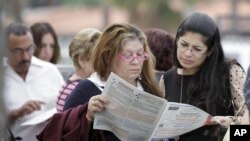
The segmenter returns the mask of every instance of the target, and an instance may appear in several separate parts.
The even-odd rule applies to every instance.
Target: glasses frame
[[[190,47],[185,46],[181,45],[180,47],[178,44],[178,47],[180,51],[180,52],[187,53],[185,52],[190,51],[190,55],[191,54],[194,56],[202,56],[206,54],[207,53],[207,49],[203,50],[205,51],[201,50],[200,52],[195,52],[195,48],[190,46]]]
[[[23,56],[25,52],[26,54],[26,52],[30,55],[32,55],[34,52],[36,47],[33,45],[29,47],[30,48],[24,49],[19,48],[11,49],[9,47],[9,49],[11,52],[12,53],[15,55],[19,56]]]
[[[136,53],[131,54],[133,55],[129,55],[119,54],[118,56],[120,60],[127,62],[131,62],[135,60],[135,59],[139,61],[144,61],[148,59],[148,54],[145,52],[143,52],[142,56],[141,56]]]

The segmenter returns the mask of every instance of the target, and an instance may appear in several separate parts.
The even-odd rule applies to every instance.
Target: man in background
[[[50,63],[40,60],[33,56],[34,51],[35,47],[33,39],[31,32],[29,28],[23,24],[19,23],[13,23],[6,27],[5,32],[5,38],[7,45],[5,52],[7,56],[4,60],[3,64],[4,68],[4,86],[3,93],[4,101],[6,106],[6,110],[10,124],[10,128],[14,136],[19,139],[25,141],[32,141],[36,140],[36,135],[39,134],[46,124],[46,119],[47,117],[39,121],[31,123],[27,123],[27,121],[39,116],[42,117],[44,112],[53,111],[51,109],[55,108],[56,101],[58,92],[60,87],[63,83],[63,79],[60,73],[56,67]]]

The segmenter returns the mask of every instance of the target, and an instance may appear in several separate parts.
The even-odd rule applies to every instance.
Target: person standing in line
[[[158,82],[163,74],[173,66],[173,59],[172,55],[173,49],[173,45],[174,39],[170,34],[163,30],[158,28],[149,28],[144,31],[144,32],[147,37],[147,41],[150,48],[156,59],[156,78]]]
[[[82,141],[80,140],[101,141],[105,140],[110,141],[120,141],[112,132],[93,129],[93,121],[95,113],[105,110],[105,107],[108,101],[101,93],[111,72],[114,73],[139,89],[147,92],[159,97],[163,97],[156,80],[154,72],[155,64],[154,57],[148,46],[145,35],[139,28],[129,24],[113,24],[106,28],[100,37],[96,46],[93,51],[93,56],[91,56],[94,72],[88,79],[81,80],[66,101],[64,108],[64,112],[56,114],[46,128],[38,136],[39,141],[58,140],[64,139],[65,141],[69,140]],[[53,129],[56,129],[61,126],[60,130],[55,131]],[[146,138],[138,135],[138,138]],[[52,138],[51,134],[55,135]]]
[[[234,60],[230,60],[225,58],[220,40],[220,35],[218,27],[214,21],[208,15],[201,13],[194,13],[182,21],[177,31],[174,43],[174,50],[173,54],[174,60],[174,67],[165,73],[160,80],[160,86],[165,93],[167,101],[191,104],[205,111],[213,116],[211,123],[195,130],[189,132],[183,135],[179,136],[179,141],[213,141],[222,140],[223,137],[226,130],[230,124],[249,124],[249,119],[248,110],[245,104],[245,99],[243,95],[243,87],[245,79],[245,73],[242,67]]]
[[[93,69],[90,60],[91,54],[92,56],[92,51],[96,44],[101,33],[99,30],[92,28],[86,28],[78,32],[72,40],[69,46],[69,55],[72,59],[75,70],[74,74],[71,75],[66,82],[62,87],[59,92],[57,103],[57,111],[62,112],[63,110],[64,105],[67,98],[78,84],[80,80],[84,79],[88,77],[93,73]]]
[[[60,56],[60,47],[58,42],[58,38],[56,33],[52,26],[49,23],[45,22],[37,22],[39,23],[34,23],[31,27],[31,29],[34,40],[36,47],[36,49],[34,53],[35,56],[45,61],[52,62],[50,63],[56,64],[59,62]]]
[[[10,128],[16,138],[25,141],[36,141],[36,136],[45,126],[47,122],[45,120],[41,122],[31,124],[23,125],[22,124],[31,119],[41,115],[45,112],[54,108],[56,102],[57,94],[61,85],[64,83],[63,78],[58,70],[55,66],[50,63],[41,60],[33,56],[35,45],[33,41],[32,33],[28,27],[21,23],[12,23],[6,27],[5,32],[5,37],[7,45],[5,49],[7,55],[4,59],[4,83],[3,96],[6,107],[6,110],[10,124]]]

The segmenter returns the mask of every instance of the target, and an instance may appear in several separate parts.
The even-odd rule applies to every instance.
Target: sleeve
[[[70,109],[64,112],[58,113],[52,116],[52,117],[48,122],[48,123],[42,131],[37,135],[36,136],[38,141],[84,141],[88,141],[89,135],[89,127],[88,129],[89,124],[86,118],[87,109],[88,105],[86,103],[85,105],[79,106],[73,109]]]
[[[233,99],[235,116],[234,119],[235,124],[249,124],[249,112],[247,107],[245,103],[245,98],[243,94],[244,83],[246,78],[246,75],[244,71],[241,67],[236,64],[233,64],[230,68],[230,84],[232,97]]]
[[[101,94],[101,91],[91,82],[89,80],[85,79],[86,80],[81,80],[79,83],[68,97],[66,100],[65,104],[63,109],[64,111],[70,108],[76,107],[76,106],[84,104],[89,101],[89,99],[93,96],[100,94]]]
[[[248,107],[249,110],[250,108],[250,67],[249,65],[248,70],[246,80],[244,88],[244,94],[246,101],[246,103]]]
[[[71,108],[76,107],[76,106],[84,104],[87,101],[83,100],[85,99],[84,95],[87,95],[84,91],[85,88],[84,83],[85,82],[81,81],[79,83],[68,97],[65,102],[65,104],[63,110],[64,111]]]
[[[42,81],[45,81],[46,79],[45,86],[47,83],[47,88],[49,88],[45,90],[45,89],[42,91],[46,92],[46,104],[48,108],[55,107],[56,107],[56,103],[58,95],[58,93],[60,90],[62,86],[65,82],[61,74],[55,65],[49,64],[45,69],[47,70],[46,73],[43,74],[47,76],[41,76],[45,79]]]

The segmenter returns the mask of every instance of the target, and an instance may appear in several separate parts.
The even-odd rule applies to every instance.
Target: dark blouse
[[[187,103],[187,89],[190,81],[192,77],[192,75],[178,75],[176,69],[172,68],[171,70],[167,71],[164,75],[164,83],[166,87],[165,86],[165,91],[166,93],[165,98],[169,101],[174,102]],[[183,82],[180,81],[183,79]],[[182,94],[181,93],[182,90]],[[182,95],[182,97],[180,96]]]
[[[189,97],[187,93],[187,90],[191,80],[192,80],[193,75],[181,75],[177,74],[177,69],[175,68],[173,68],[164,74],[164,75],[165,93],[166,93],[165,97],[168,101],[182,103],[188,103]],[[207,126],[204,126],[199,128],[180,136],[180,140],[178,141],[217,141],[219,137],[218,137],[218,132],[215,133],[216,128],[217,129],[221,129],[222,132],[227,130],[222,127],[218,125],[211,125]],[[205,111],[204,107],[198,107]],[[213,136],[213,134],[217,134],[217,135]]]
[[[248,112],[249,112],[245,102],[245,98],[243,94],[244,83],[247,76],[241,66],[233,61],[230,63],[229,70],[229,80],[225,81],[227,88],[226,93],[223,94],[224,100],[229,98],[229,100],[234,102],[229,106],[225,107],[226,104],[222,104],[217,101],[217,104],[213,103],[209,105],[216,108],[214,113],[210,114],[214,116],[219,115],[223,116],[224,115],[230,115],[231,110],[234,110],[234,114],[238,114],[233,117],[236,119],[233,123],[228,124],[249,124],[249,119]],[[165,73],[160,81],[160,86],[163,91],[165,91],[165,96],[169,101],[176,102],[180,102],[180,99],[182,99],[182,103],[186,103],[186,102],[190,101],[187,93],[187,89],[191,82],[194,75],[189,75],[183,76],[182,98],[180,98],[181,88],[181,82],[182,76],[177,74],[177,69],[174,67]],[[180,137],[180,141],[196,141],[204,140],[206,141],[221,140],[220,132],[216,133],[212,131],[223,131],[225,130],[218,125],[216,126],[205,126],[195,130],[181,136]],[[204,106],[196,106],[209,113]],[[218,110],[218,106],[223,109]],[[232,105],[235,106],[232,108]]]

